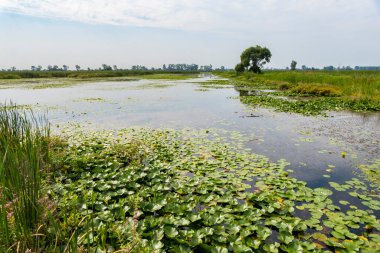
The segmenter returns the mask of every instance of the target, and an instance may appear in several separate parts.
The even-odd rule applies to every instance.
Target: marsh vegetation
[[[219,76],[231,79],[231,82],[237,89],[266,90],[270,89],[274,91],[270,93],[263,93],[259,96],[242,97],[242,102],[253,106],[263,106],[277,109],[281,111],[301,113],[307,115],[313,115],[324,114],[329,111],[339,111],[343,110],[360,111],[380,111],[380,73],[372,71],[363,72],[357,71],[344,71],[340,72],[324,71],[269,71],[261,75],[250,73],[245,73],[237,74],[232,72],[218,73]],[[283,99],[284,97],[293,98],[289,100]]]
[[[13,105],[0,107],[1,162],[0,167],[0,251],[9,252],[162,252],[375,252],[380,250],[379,145],[379,130],[377,74],[349,73],[344,77],[326,73],[299,73],[295,72],[267,72],[263,75],[222,73],[224,80],[211,75],[193,79],[188,76],[163,74],[135,77],[142,80],[97,80],[80,85],[34,89],[15,83],[9,88],[3,90],[3,97],[25,103],[22,107]],[[55,106],[48,114],[50,125],[45,119],[33,115],[28,108],[43,112]],[[354,89],[358,85],[352,79],[373,83],[366,88]],[[332,112],[346,109],[357,111],[376,111],[370,113]],[[311,116],[323,114],[330,118]]]

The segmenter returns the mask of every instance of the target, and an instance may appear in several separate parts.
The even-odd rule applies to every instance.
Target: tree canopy
[[[272,55],[269,49],[265,47],[262,47],[258,45],[254,46],[256,47],[250,47],[243,51],[240,57],[241,61],[235,68],[236,71],[241,72],[245,70],[251,71],[257,73],[261,73],[261,69],[263,65],[270,62],[270,59]]]
[[[290,67],[291,65],[291,70],[296,70],[296,68],[297,62],[294,60],[293,59],[291,63]]]

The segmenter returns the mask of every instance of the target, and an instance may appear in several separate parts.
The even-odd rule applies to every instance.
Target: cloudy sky
[[[250,46],[259,45],[269,47],[273,56],[269,67],[287,67],[294,58],[300,65],[320,67],[327,65],[343,66],[350,65],[380,65],[380,0],[196,0],[42,0],[0,0],[0,69],[15,66],[19,68],[28,68],[32,65],[69,65],[72,69],[76,63],[84,67],[98,67],[104,63],[128,68],[137,64],[152,67],[159,67],[166,63],[182,63],[211,64],[216,67],[223,65],[231,68],[238,62],[241,51]]]

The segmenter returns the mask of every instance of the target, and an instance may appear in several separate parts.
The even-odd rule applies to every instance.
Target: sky
[[[296,60],[299,66],[321,67],[329,65],[340,66],[380,66],[380,0],[205,0],[32,0],[0,0],[0,69],[15,66],[19,69],[29,69],[31,65],[69,65],[72,70],[77,63],[84,68],[96,68],[103,64],[116,65],[120,68],[129,68],[133,65],[143,65],[149,67],[160,67],[164,64],[175,63],[221,66],[232,68],[240,61],[240,55],[243,50],[251,46],[260,45],[269,48],[273,56],[267,67],[282,68],[289,66],[292,60]]]

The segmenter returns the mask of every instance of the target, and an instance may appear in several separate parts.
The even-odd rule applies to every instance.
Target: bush
[[[306,94],[320,96],[339,96],[343,93],[342,92],[338,87],[330,86],[318,84],[300,84],[290,89],[291,92],[302,94]]]

